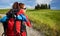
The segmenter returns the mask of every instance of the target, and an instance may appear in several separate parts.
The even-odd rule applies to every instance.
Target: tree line
[[[35,7],[35,9],[50,9],[50,3],[49,5],[45,4],[40,4],[42,5],[37,4]]]

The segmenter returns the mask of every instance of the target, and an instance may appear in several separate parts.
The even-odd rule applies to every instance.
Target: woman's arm
[[[30,27],[32,26],[29,20],[28,21],[28,17],[24,16],[26,15],[20,14],[18,17],[19,20],[23,20],[26,25]]]
[[[32,26],[29,20],[28,19],[28,15],[27,17],[23,10],[21,10],[16,14],[20,16],[19,17],[18,19],[21,19],[21,15],[22,17],[22,18],[26,25],[30,27]]]
[[[4,18],[0,18],[0,22],[5,22],[7,18],[7,16],[2,17]]]
[[[26,16],[25,16],[22,14],[18,15],[17,18],[18,20],[27,21]]]
[[[28,16],[26,16],[27,21],[25,23],[27,26],[32,27],[30,20],[29,21]]]

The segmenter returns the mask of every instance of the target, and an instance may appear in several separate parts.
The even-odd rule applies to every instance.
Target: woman
[[[19,14],[20,10],[20,8],[18,2],[15,2],[13,5],[12,9],[5,15],[7,16],[4,16],[1,20],[0,18],[0,22],[4,23],[4,22],[8,21],[6,20],[9,19],[8,23],[8,27],[9,28],[5,29],[5,32],[6,36],[22,36],[20,35],[25,36],[26,36],[25,32],[21,33],[21,21],[20,20],[24,21],[24,22],[28,23],[28,19],[26,19],[26,18],[23,14]],[[14,27],[13,23],[14,25],[15,23],[15,30],[17,31],[14,31],[13,27],[14,29],[13,25]],[[18,19],[14,22],[15,19],[12,18],[14,18]],[[13,16],[13,14],[14,14],[14,15]],[[22,18],[23,18],[23,19],[22,20]],[[30,24],[30,23],[29,22],[29,24]],[[6,24],[4,24],[4,25],[5,25]],[[12,25],[12,26],[11,27],[11,25]]]
[[[18,14],[22,14],[22,15],[26,16],[26,17],[28,21],[24,23],[28,26],[31,27],[31,24],[29,20],[27,15],[25,14],[26,10],[25,4],[23,3],[19,3],[20,8],[20,12],[19,10]]]
[[[25,14],[26,10],[25,5],[23,3],[19,3],[20,8],[20,12],[19,10],[18,14],[22,14],[22,15],[26,16],[27,21],[25,22],[23,23],[25,24],[22,24],[23,29],[22,27],[23,30],[22,35],[24,36],[26,36],[27,32],[26,34],[26,25],[30,27],[31,27],[31,24],[29,20],[28,21],[28,16]],[[24,31],[25,29],[25,33]],[[25,28],[24,29],[24,27],[25,27]],[[26,35],[24,35],[24,34],[25,34]]]

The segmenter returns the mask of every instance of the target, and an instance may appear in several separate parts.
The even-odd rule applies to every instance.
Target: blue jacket
[[[25,16],[22,14],[19,15],[15,18],[19,20],[27,21],[26,16]],[[2,17],[4,18],[0,18],[0,22],[5,22],[7,18],[8,20],[8,17],[6,16]]]
[[[22,15],[24,14],[21,14],[16,17],[18,20],[28,21],[27,20],[26,16]]]
[[[7,16],[2,17],[4,18],[0,18],[0,22],[5,22],[7,18]]]

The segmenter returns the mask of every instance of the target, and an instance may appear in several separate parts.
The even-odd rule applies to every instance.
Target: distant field
[[[27,11],[27,16],[28,14],[30,21],[31,19],[33,23],[34,22],[33,26],[34,24],[34,28],[43,33],[47,36],[60,36],[60,10],[53,10],[45,9],[47,10],[43,9],[45,10],[31,10]]]
[[[9,9],[0,9],[0,14],[3,14],[9,11]]]
[[[59,24],[60,26],[60,10],[29,10],[31,11],[27,11],[27,14],[32,21],[38,24],[41,22],[42,23],[50,25],[52,28],[56,25]],[[60,28],[59,27],[59,29],[60,29]]]
[[[43,33],[47,36],[60,36],[60,10],[54,10],[44,9],[42,10],[27,10],[26,14],[28,15],[30,20],[33,22],[33,27],[39,31]],[[9,10],[0,10],[1,15],[2,14],[7,12]]]

